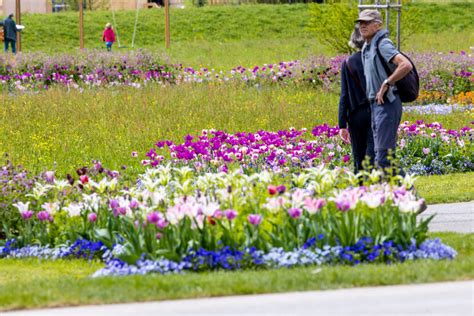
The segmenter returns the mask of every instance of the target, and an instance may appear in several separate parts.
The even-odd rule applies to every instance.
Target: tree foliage
[[[357,18],[358,14],[357,4],[352,2],[348,3],[312,4],[309,5],[309,11],[310,19],[308,25],[309,30],[314,34],[317,41],[332,48],[338,53],[351,53],[355,50],[347,44],[354,27],[354,22]],[[413,34],[419,29],[421,18],[421,14],[419,9],[414,7],[402,7],[401,24],[401,42],[403,43],[409,36]],[[397,33],[396,27],[397,11],[391,11],[389,29],[391,36],[394,40]],[[385,21],[385,10],[381,13]]]

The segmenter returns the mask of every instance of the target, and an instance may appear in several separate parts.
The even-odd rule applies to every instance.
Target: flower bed
[[[341,65],[347,56],[323,57],[315,57],[302,61],[293,61],[247,67],[239,66],[227,71],[222,71],[206,68],[195,69],[181,65],[172,65],[163,63],[162,58],[142,51],[125,54],[112,54],[100,52],[89,52],[76,55],[60,55],[53,57],[35,54],[23,55],[14,61],[7,59],[0,60],[0,89],[26,91],[47,89],[52,86],[62,86],[74,89],[79,89],[99,87],[126,86],[140,87],[154,82],[161,85],[195,83],[232,83],[256,85],[283,84],[319,86],[337,91],[339,86],[339,74]],[[420,75],[421,94],[417,103],[448,103],[448,100],[464,104],[472,101],[474,57],[462,52],[458,54],[447,54],[419,53],[412,56]]]
[[[383,262],[387,263],[419,258],[454,258],[455,251],[437,241],[427,241],[428,224],[433,217],[418,221],[416,215],[423,201],[405,188],[413,186],[413,179],[409,177],[392,179],[401,184],[380,183],[381,174],[377,171],[355,175],[344,169],[308,168],[297,174],[278,174],[265,171],[248,175],[238,170],[227,173],[200,173],[187,167],[175,168],[160,166],[142,174],[136,184],[122,182],[112,174],[93,180],[93,174],[82,171],[78,182],[57,180],[49,174],[44,180],[35,181],[32,191],[11,206],[18,210],[17,219],[7,233],[8,242],[0,250],[0,257],[37,257],[49,259],[78,257],[91,259],[101,256],[108,265],[95,276],[106,275],[143,274],[150,272],[166,273],[193,270],[287,267],[314,264],[357,264],[367,262]],[[73,240],[77,241],[70,246],[60,246]]]
[[[347,169],[349,146],[340,142],[337,128],[321,125],[313,128],[308,140],[305,135],[308,131],[292,129],[276,132],[237,133],[233,135],[219,131],[204,131],[200,137],[187,136],[184,144],[177,145],[167,141],[157,143],[157,147],[170,149],[170,160],[149,150],[146,171],[133,179],[121,176],[119,172],[106,169],[97,161],[92,169],[84,168],[77,169],[77,177],[68,175],[66,179],[57,179],[51,170],[33,178],[25,170],[8,165],[0,171],[2,229],[0,257],[83,258],[102,258],[107,266],[95,276],[156,272],[163,273],[193,270],[287,267],[312,264],[354,264],[376,262],[388,263],[420,258],[453,258],[456,252],[440,242],[427,240],[428,224],[433,217],[418,221],[416,216],[424,202],[412,192],[414,178],[410,176],[385,179],[378,169],[354,175]],[[400,126],[400,147],[405,164],[412,167],[427,162],[436,173],[434,160],[462,162],[467,157],[472,171],[471,129],[446,130],[438,123],[427,124],[420,121],[413,124],[406,122]]]
[[[141,258],[133,264],[129,264],[115,257],[120,251],[117,246],[112,250],[108,249],[100,242],[92,243],[85,240],[78,240],[73,245],[53,248],[46,246],[29,246],[21,248],[14,248],[14,240],[8,242],[6,246],[0,248],[0,258],[36,258],[49,260],[87,258],[91,260],[99,254],[107,266],[95,272],[92,277],[138,275],[154,273],[164,274],[179,273],[186,271],[229,270],[248,269],[283,268],[328,264],[347,264],[356,265],[364,263],[382,262],[386,263],[403,262],[409,260],[430,259],[434,260],[453,259],[458,255],[455,250],[445,245],[438,239],[425,241],[419,247],[413,244],[406,248],[386,242],[381,245],[372,245],[370,238],[362,238],[353,247],[335,247],[325,246],[321,248],[313,247],[314,243],[310,240],[301,248],[290,251],[285,251],[281,248],[272,248],[268,253],[252,248],[247,248],[242,251],[236,250],[225,247],[216,251],[208,251],[204,249],[191,250],[178,262],[173,261],[163,258],[156,260]]]
[[[176,144],[170,141],[158,141],[155,148],[151,149],[146,155],[148,159],[142,161],[144,165],[156,166],[163,162],[165,156],[170,156],[173,163],[177,165],[187,164],[199,170],[218,170],[225,171],[228,166],[237,163],[241,169],[261,170],[268,169],[277,172],[281,171],[292,172],[315,165],[325,164],[331,167],[340,166],[349,166],[351,162],[351,150],[349,145],[342,142],[338,135],[339,129],[325,124],[313,128],[310,136],[306,129],[297,130],[293,129],[275,132],[259,131],[255,133],[248,133],[242,132],[231,134],[223,131],[205,130],[198,136],[186,135],[184,143]],[[425,123],[421,120],[413,124],[403,122],[399,129],[400,166],[412,173],[421,175],[432,174],[441,174],[455,172],[465,172],[474,170],[474,154],[472,148],[472,138],[473,128],[465,127],[459,130],[445,130],[440,123]]]

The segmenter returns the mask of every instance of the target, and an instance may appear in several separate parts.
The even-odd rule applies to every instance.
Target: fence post
[[[85,0],[80,0],[79,3],[79,20],[80,38],[80,48],[81,50],[84,49],[84,18],[83,1]]]
[[[166,49],[169,49],[170,47],[170,29],[169,10],[169,0],[164,0],[165,8],[165,45]]]
[[[20,0],[16,0],[16,22],[17,24],[21,24],[21,5]],[[21,32],[17,32],[17,51],[20,52],[21,52]]]

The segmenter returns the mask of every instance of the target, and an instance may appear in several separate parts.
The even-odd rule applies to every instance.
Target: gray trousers
[[[402,115],[402,104],[398,95],[396,95],[396,99],[392,102],[386,102],[383,104],[379,105],[374,101],[371,102],[371,121],[374,140],[375,158],[375,162],[377,167],[384,169],[391,167],[390,156],[394,159],[396,147],[398,127],[400,123]],[[401,169],[400,174],[404,176],[404,172]]]

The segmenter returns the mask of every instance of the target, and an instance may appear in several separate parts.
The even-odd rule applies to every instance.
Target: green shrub
[[[357,18],[358,14],[358,9],[356,4],[352,3],[333,3],[324,5],[312,4],[309,7],[309,15],[310,17],[308,25],[309,30],[313,33],[319,42],[330,47],[339,53],[351,53],[355,50],[348,45],[348,41],[353,30],[354,26],[354,22]],[[401,19],[401,41],[402,43],[419,29],[421,18],[421,12],[419,8],[415,7],[403,7]],[[396,11],[391,11],[390,16],[389,32],[395,37],[397,33],[396,28],[397,15]],[[385,21],[385,10],[381,13]]]

